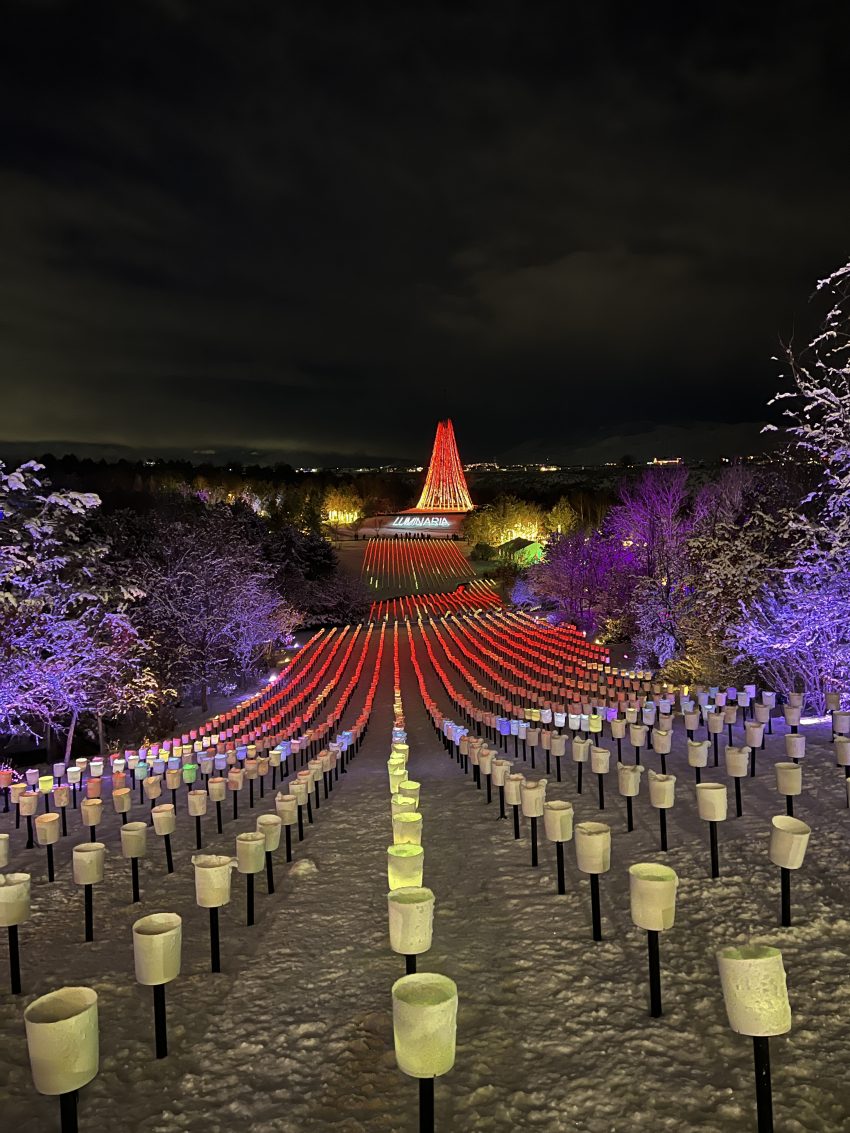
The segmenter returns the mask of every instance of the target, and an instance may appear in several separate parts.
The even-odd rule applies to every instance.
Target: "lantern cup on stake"
[[[18,926],[30,920],[30,886],[31,876],[27,873],[0,873],[0,927],[6,927],[8,932],[10,967],[10,984],[12,996],[21,994],[20,953],[18,931]]]
[[[458,994],[455,982],[444,976],[430,973],[405,975],[392,986],[394,1046],[398,1067],[405,1074],[419,1079],[420,1133],[432,1133],[434,1126],[434,1079],[447,1073],[454,1067]]]
[[[182,918],[175,913],[156,913],[139,919],[133,925],[134,962],[136,979],[141,985],[153,987],[155,1031],[155,1046],[157,1060],[166,1057],[168,1052],[165,992],[165,984],[175,979],[180,974],[182,943]]]
[[[173,803],[156,805],[151,811],[155,833],[163,838],[166,856],[167,871],[170,875],[174,871],[172,850],[170,838],[176,828],[176,818]]]
[[[265,835],[255,831],[239,834],[236,839],[236,854],[238,871],[246,876],[246,924],[251,927],[254,923],[254,876],[263,870],[265,858]]]
[[[777,789],[779,793],[786,797],[786,811],[788,815],[793,817],[794,810],[793,798],[802,794],[802,767],[798,764],[791,762],[779,762],[774,765]]]
[[[393,840],[396,845],[405,844],[422,845],[422,814],[405,807],[398,811],[392,816],[393,834]]]
[[[601,913],[598,876],[610,870],[611,838],[611,827],[605,824],[596,822],[582,822],[575,825],[575,843],[577,866],[580,871],[590,876],[592,908],[592,924],[593,940],[598,941],[602,940],[601,927]]]
[[[699,741],[687,740],[687,753],[688,763],[695,771],[695,775],[696,783],[699,784],[701,780],[701,769],[707,766],[708,762],[708,755],[710,744],[709,740]]]
[[[712,878],[719,878],[719,857],[717,837],[717,823],[726,819],[728,803],[727,798],[727,790],[725,784],[709,783],[703,783],[696,786],[697,801],[699,817],[709,823],[710,834],[711,874]]]
[[[811,828],[806,823],[786,815],[772,817],[772,824],[769,851],[770,861],[781,868],[781,923],[783,927],[791,926],[791,905],[790,878],[791,870],[798,869],[802,866],[811,832]]]
[[[121,827],[121,845],[123,857],[129,859],[131,863],[132,897],[133,903],[140,902],[138,863],[138,859],[146,856],[147,828],[146,822],[131,822]]]
[[[648,776],[650,804],[658,810],[660,831],[661,851],[668,851],[666,814],[666,810],[673,808],[675,801],[675,790],[676,776],[665,774],[659,775],[650,770]]]
[[[54,870],[53,847],[58,841],[60,836],[60,816],[55,813],[46,813],[36,817],[35,822],[36,839],[39,845],[46,848],[48,872],[48,882],[54,882]]]
[[[513,808],[514,832],[514,838],[518,839],[520,835],[519,812],[521,801],[521,784],[525,781],[525,777],[520,773],[514,773],[507,776],[505,780],[505,802]]]
[[[659,941],[658,934],[672,927],[675,919],[675,907],[678,878],[675,872],[667,866],[650,863],[636,863],[629,868],[631,916],[635,925],[647,931],[650,992],[650,1014],[654,1019],[662,1015]]]
[[[736,810],[736,817],[742,817],[742,800],[741,779],[748,775],[750,764],[751,749],[747,746],[741,747],[726,746],[724,754],[727,774],[734,779]]]
[[[564,800],[551,800],[544,803],[544,829],[547,839],[555,843],[557,860],[557,876],[558,894],[566,893],[565,882],[564,843],[573,839],[573,822],[574,814],[572,804]]]
[[[60,1097],[60,1127],[63,1133],[77,1133],[77,1092],[97,1075],[99,1064],[98,998],[95,991],[86,987],[64,987],[33,1001],[24,1011],[26,1038],[34,1086],[40,1094]]]
[[[416,970],[416,956],[425,953],[430,949],[432,941],[435,895],[430,889],[423,887],[403,887],[387,893],[390,944],[393,951],[406,957],[406,974],[413,974]]]
[[[633,804],[631,800],[639,794],[640,778],[645,768],[640,764],[630,765],[619,763],[617,767],[618,779],[618,788],[620,795],[626,798],[627,806],[627,829],[630,833],[634,828]]]
[[[84,887],[85,922],[85,942],[93,942],[93,886],[103,881],[104,871],[105,845],[97,841],[73,847],[72,868],[74,883]]]
[[[531,855],[531,865],[537,868],[538,862],[537,824],[539,818],[543,817],[547,781],[545,778],[534,781],[524,779],[520,784],[520,797],[523,816],[530,820]]]
[[[756,1097],[759,1133],[772,1133],[773,1123],[769,1046],[769,1037],[787,1033],[791,1027],[791,1013],[787,990],[786,975],[779,949],[763,945],[747,945],[722,949],[716,954],[727,1016],[732,1031],[753,1037]]]
[[[199,907],[209,909],[211,950],[211,972],[220,972],[220,944],[218,911],[220,907],[229,904],[231,895],[231,873],[237,864],[236,858],[221,855],[196,855],[191,858],[194,870],[196,901]]]
[[[267,892],[272,895],[275,891],[272,854],[279,848],[282,829],[282,821],[277,814],[265,814],[257,817],[256,830],[263,835],[265,842],[265,860],[267,880]]]

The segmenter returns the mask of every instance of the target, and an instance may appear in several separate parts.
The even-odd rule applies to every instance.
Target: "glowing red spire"
[[[451,420],[447,419],[438,423],[431,459],[424,487],[416,510],[431,511],[468,512],[473,508],[459,454]]]

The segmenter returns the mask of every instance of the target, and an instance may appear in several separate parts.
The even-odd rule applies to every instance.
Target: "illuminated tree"
[[[557,502],[546,514],[544,524],[546,531],[553,534],[566,535],[577,529],[580,525],[580,518],[578,513],[563,495]]]
[[[329,487],[326,491],[323,500],[323,516],[329,527],[334,528],[345,525],[355,524],[363,515],[363,502],[359,494],[353,486],[348,484]]]
[[[66,757],[70,754],[77,722],[82,714],[94,714],[102,737],[103,716],[118,717],[133,709],[148,707],[159,695],[159,689],[145,663],[146,648],[127,616],[128,605],[139,595],[116,583],[105,564],[108,548],[104,541],[94,537],[89,518],[101,501],[93,494],[50,490],[41,465],[31,462],[9,473],[0,467],[0,731],[15,734],[67,728]]]
[[[818,283],[818,292],[828,297],[831,307],[818,334],[799,355],[791,346],[785,352],[792,387],[779,393],[774,400],[783,403],[792,453],[817,474],[814,486],[785,517],[793,542],[790,564],[780,560],[769,573],[765,585],[753,600],[742,603],[743,616],[734,630],[741,657],[757,664],[783,694],[803,686],[809,707],[823,712],[826,692],[846,688],[850,672],[850,422],[850,267],[850,263]]]
[[[473,507],[459,455],[451,419],[438,423],[432,454],[422,493],[417,506],[419,511],[471,511]]]
[[[510,495],[501,495],[490,504],[477,510],[467,517],[464,527],[465,536],[471,544],[482,543],[495,548],[518,537],[536,541],[540,536],[543,525],[543,512],[537,505]]]

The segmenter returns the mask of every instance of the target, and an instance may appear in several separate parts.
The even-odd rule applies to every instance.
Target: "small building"
[[[499,558],[511,561],[522,567],[531,565],[541,560],[544,553],[543,546],[539,542],[517,537],[497,547],[497,554]]]

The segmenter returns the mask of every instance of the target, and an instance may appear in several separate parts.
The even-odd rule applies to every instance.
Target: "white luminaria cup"
[[[133,936],[135,975],[137,982],[145,986],[163,985],[175,979],[180,974],[182,943],[182,918],[174,913],[165,912],[151,914],[135,921],[133,925]]]
[[[394,845],[410,844],[419,846],[422,842],[422,816],[419,812],[403,809],[392,816],[393,833]]]
[[[795,870],[802,866],[811,832],[811,828],[805,823],[791,816],[781,815],[772,817],[772,822],[769,850],[770,859],[773,864],[786,869]]]
[[[726,819],[728,807],[727,790],[725,784],[709,783],[696,784],[697,803],[699,818],[705,821],[722,821]]]
[[[104,862],[106,847],[103,843],[95,842],[74,846],[72,857],[72,869],[73,879],[76,884],[83,885],[96,884],[102,882],[104,874]]]
[[[194,789],[187,792],[188,812],[190,817],[200,817],[206,815],[209,796],[206,790],[200,789]]]
[[[447,977],[433,973],[420,973],[401,977],[392,988],[394,1042],[397,1065],[402,1072],[415,1078],[432,1078],[448,1073],[454,1065],[458,998],[456,984]]]
[[[607,872],[610,868],[611,842],[611,828],[606,824],[595,822],[581,822],[574,826],[577,866],[580,871],[587,874],[599,874]]]
[[[779,762],[774,765],[778,792],[787,796],[794,796],[802,794],[802,766],[794,763]]]
[[[236,844],[237,870],[241,873],[246,874],[254,874],[263,870],[265,862],[265,838],[263,834],[255,831],[237,835]]]
[[[141,858],[146,856],[148,826],[144,821],[126,823],[120,830],[122,854],[124,858]]]
[[[217,908],[228,904],[231,896],[231,874],[237,863],[235,858],[223,855],[196,855],[191,858],[194,868],[196,903],[203,908]]]
[[[10,927],[24,923],[30,919],[30,889],[31,875],[27,873],[8,873],[0,875],[0,927]]]
[[[282,828],[282,821],[277,814],[265,814],[257,817],[256,831],[264,836],[264,852],[274,852],[279,848]]]
[[[652,863],[638,863],[630,866],[629,871],[631,916],[634,924],[638,927],[648,931],[663,931],[672,927],[674,922],[678,878],[674,870],[666,866]]]
[[[523,780],[520,784],[520,802],[523,815],[528,818],[538,818],[543,816],[547,781],[544,777],[538,780]]]
[[[787,991],[786,976],[779,949],[763,945],[745,945],[722,948],[717,954],[717,958],[727,1016],[731,1029],[737,1033],[755,1037],[768,1037],[787,1033],[791,1027],[791,1012]]]
[[[650,770],[648,776],[650,805],[658,809],[668,809],[673,807],[675,803],[675,790],[676,776],[668,774],[662,775]]]
[[[97,1075],[99,1064],[99,1030],[96,992],[86,987],[64,987],[33,1001],[24,1011],[26,1037],[34,1086],[39,1093],[54,1096],[79,1090]]]
[[[608,749],[596,747],[592,747],[590,753],[591,772],[597,774],[607,774],[610,769],[610,762],[611,754]]]
[[[424,851],[422,847],[410,843],[388,846],[387,853],[388,882],[390,890],[412,886],[421,888],[424,868]]]
[[[749,747],[734,747],[726,746],[724,754],[727,774],[731,777],[738,778],[748,776],[751,750]]]
[[[641,775],[644,769],[642,765],[629,765],[622,763],[617,763],[618,785],[618,789],[621,796],[626,797],[636,797],[639,793]]]
[[[433,922],[435,894],[429,888],[409,886],[396,889],[388,892],[388,910],[390,945],[393,951],[401,955],[419,955],[428,951],[432,945]]]
[[[573,827],[574,811],[571,803],[564,800],[551,800],[544,803],[544,829],[547,839],[554,842],[566,842],[571,840],[573,836]]]
[[[799,734],[787,733],[784,738],[786,757],[790,759],[801,759],[805,757],[806,751],[806,739],[805,735]]]

